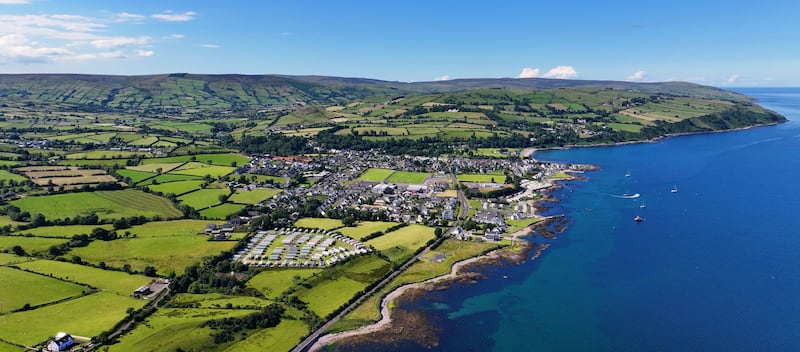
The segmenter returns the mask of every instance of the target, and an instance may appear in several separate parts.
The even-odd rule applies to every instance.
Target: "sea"
[[[650,143],[536,152],[535,159],[598,165],[601,170],[584,173],[586,180],[565,182],[553,195],[559,201],[549,204],[545,215],[565,215],[570,226],[553,241],[533,236],[532,242],[552,244],[539,258],[522,264],[484,268],[486,278],[475,283],[455,286],[402,304],[402,308],[424,313],[437,329],[438,345],[426,348],[410,341],[392,345],[368,344],[343,348],[365,351],[800,351],[800,136],[800,88],[734,89],[757,99],[758,104],[787,116],[788,123],[739,131],[673,137]],[[646,220],[632,221],[637,214]]]

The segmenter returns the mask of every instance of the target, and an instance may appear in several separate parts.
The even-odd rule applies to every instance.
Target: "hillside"
[[[0,75],[0,101],[51,106],[57,104],[61,109],[70,108],[80,111],[118,111],[172,114],[176,115],[230,111],[252,111],[276,109],[312,104],[333,104],[380,96],[389,97],[404,95],[439,93],[478,89],[544,89],[567,88],[596,88],[655,94],[666,94],[743,101],[749,98],[716,88],[681,82],[651,83],[542,79],[538,78],[518,79],[465,79],[431,82],[405,83],[366,79],[316,76],[256,75],[206,75],[181,73],[143,76],[120,76],[53,74],[22,74]]]

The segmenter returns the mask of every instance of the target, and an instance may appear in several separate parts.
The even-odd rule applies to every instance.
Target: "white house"
[[[54,339],[50,340],[47,345],[47,351],[64,351],[68,349],[75,344],[75,340],[70,334],[63,332],[58,332]]]

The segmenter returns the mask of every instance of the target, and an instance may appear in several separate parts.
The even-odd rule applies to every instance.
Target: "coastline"
[[[465,273],[461,270],[476,265],[497,265],[503,261],[509,261],[519,265],[527,260],[528,255],[532,252],[531,260],[538,259],[550,245],[546,244],[537,245],[529,241],[522,241],[523,247],[519,253],[511,251],[507,248],[499,248],[484,254],[454,263],[448,273],[419,282],[407,284],[397,287],[381,298],[380,309],[381,319],[375,323],[355,329],[321,336],[307,351],[315,352],[333,343],[347,339],[384,331],[392,326],[394,320],[392,316],[395,302],[402,299],[404,295],[415,290],[428,291],[437,290],[448,287],[452,283],[464,278]],[[552,232],[546,228],[552,220],[563,219],[563,216],[544,217],[537,215],[542,220],[513,233],[509,237],[517,240],[535,233],[540,227],[544,230],[539,234],[548,239],[554,238]],[[581,170],[568,169],[563,171],[569,174],[570,178],[552,179],[547,180],[547,187],[540,189],[545,195],[542,199],[537,200],[534,206],[539,209],[540,204],[556,200],[548,193],[560,187],[559,182],[583,178],[573,173],[581,173]],[[530,155],[537,150],[532,148]],[[595,170],[594,165],[588,170]]]

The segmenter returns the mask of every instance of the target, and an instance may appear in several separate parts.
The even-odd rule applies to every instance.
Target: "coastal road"
[[[340,319],[384,287],[395,278],[406,270],[420,259],[424,255],[428,253],[435,244],[439,242],[438,238],[437,241],[426,247],[419,253],[395,270],[388,276],[382,280],[374,287],[362,295],[352,303],[307,337],[292,349],[292,352],[301,352],[306,351],[322,336],[324,332]],[[454,225],[446,233],[450,232],[455,226]]]

